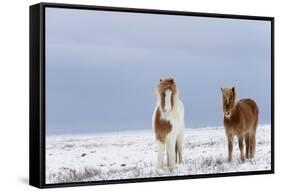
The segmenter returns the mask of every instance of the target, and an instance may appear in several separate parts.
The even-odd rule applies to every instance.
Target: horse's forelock
[[[164,93],[167,89],[170,89],[174,95],[177,91],[177,88],[175,83],[173,79],[171,78],[172,79],[162,80],[160,81],[157,87],[158,93],[160,94]]]

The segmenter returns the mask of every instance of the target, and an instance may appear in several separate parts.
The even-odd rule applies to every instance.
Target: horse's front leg
[[[232,160],[233,145],[233,135],[229,135],[227,136],[228,140],[228,162],[231,162]]]
[[[160,141],[158,141],[158,148],[159,146],[158,151],[158,156],[157,167],[161,169],[163,168],[164,159],[165,145],[165,144]]]
[[[240,154],[240,158],[243,163],[245,159],[244,154],[244,138],[245,137],[241,136],[239,137],[238,138],[239,144]]]
[[[175,151],[176,153],[175,148],[176,142],[175,138],[172,138],[172,137],[166,140],[166,141],[168,159],[168,166],[170,171],[174,171],[173,170],[175,166],[175,153],[176,155]]]

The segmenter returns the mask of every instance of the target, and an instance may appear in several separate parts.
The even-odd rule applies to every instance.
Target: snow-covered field
[[[246,160],[244,163],[240,161],[237,139],[235,139],[233,158],[231,163],[227,163],[227,143],[223,127],[187,128],[185,132],[184,151],[185,164],[177,165],[173,172],[170,172],[166,166],[162,170],[156,168],[157,148],[155,141],[153,130],[111,133],[103,133],[91,135],[71,135],[47,136],[46,141],[46,183],[80,182],[85,181],[107,180],[150,177],[188,175],[231,172],[248,171],[269,170],[271,167],[271,134],[270,125],[259,125],[257,132],[257,138],[256,155],[253,160]]]

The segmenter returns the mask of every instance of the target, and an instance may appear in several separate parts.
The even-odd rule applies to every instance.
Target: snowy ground
[[[227,155],[227,148],[226,139],[223,127],[191,128],[186,129],[185,134],[184,154],[185,164],[177,165],[174,171],[170,172],[167,167],[162,170],[156,168],[157,148],[152,130],[127,132],[97,134],[93,135],[72,135],[48,136],[46,140],[46,183],[80,182],[85,181],[106,180],[136,178],[165,176],[188,175],[214,173],[265,170],[271,169],[271,136],[270,125],[259,125],[257,132],[257,142],[255,159],[251,160],[246,160],[243,164],[239,158],[239,151],[236,138],[235,140],[233,156],[233,160],[230,164],[226,161]]]

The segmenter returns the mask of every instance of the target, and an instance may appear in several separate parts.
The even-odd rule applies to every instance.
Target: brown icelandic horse
[[[256,131],[258,123],[258,116],[259,112],[257,104],[251,99],[242,99],[236,102],[236,93],[235,86],[231,88],[221,88],[222,94],[223,107],[224,117],[223,122],[224,120],[224,126],[228,142],[228,159],[229,163],[232,159],[233,143],[233,137],[236,136],[238,137],[240,153],[240,157],[241,161],[245,161],[244,152],[244,140],[246,145],[246,158],[251,159],[255,156],[256,138]]]

